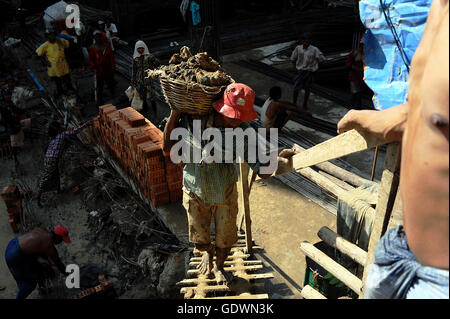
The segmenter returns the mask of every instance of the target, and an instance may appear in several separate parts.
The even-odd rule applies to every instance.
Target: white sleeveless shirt
[[[275,116],[273,119],[269,119],[266,115],[267,110],[269,106],[272,102],[273,100],[269,97],[265,102],[263,106],[262,105],[261,116],[261,120],[263,127],[268,128],[272,128],[275,122],[276,118]]]

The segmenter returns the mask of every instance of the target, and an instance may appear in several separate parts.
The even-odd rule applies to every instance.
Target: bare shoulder
[[[32,231],[33,239],[34,240],[39,243],[40,246],[46,246],[52,243],[52,235],[46,230],[41,228],[37,228]]]
[[[429,52],[433,53],[430,58],[428,58],[424,66],[423,73],[421,93],[423,99],[432,102],[427,107],[445,116],[448,121],[449,115],[449,19],[448,2],[445,8],[441,7],[439,15],[435,15],[435,19],[434,23],[436,27],[433,31],[433,37],[430,41],[429,46]],[[434,1],[438,2],[442,1]]]

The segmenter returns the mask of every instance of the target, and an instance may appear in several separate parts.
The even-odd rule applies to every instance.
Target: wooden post
[[[377,146],[375,150],[375,152],[374,156],[372,169],[371,176],[371,181],[373,181],[374,180],[376,167],[378,156],[379,151],[379,147]]]
[[[397,192],[397,194],[392,211],[391,217],[388,225],[388,229],[394,228],[398,226],[403,225],[403,215],[402,204],[400,188],[399,188]]]
[[[247,163],[240,163],[240,177],[241,175],[240,184],[241,188],[239,194],[240,192],[241,208],[242,206],[245,222],[246,245],[247,253],[252,255],[252,241],[251,220],[250,216],[249,197],[249,193],[248,176],[249,168]]]
[[[379,193],[375,212],[375,216],[370,237],[368,249],[368,254],[363,276],[363,288],[359,297],[363,298],[365,290],[365,283],[371,263],[373,262],[375,249],[380,239],[386,231],[390,219],[393,206],[396,198],[399,181],[398,173],[400,162],[400,156],[401,148],[399,143],[393,143],[388,145],[386,155],[384,171],[383,171]]]
[[[367,252],[362,249],[356,245],[351,243],[328,228],[328,227],[324,226],[319,230],[318,235],[324,242],[351,258],[354,261],[363,266],[366,264]]]

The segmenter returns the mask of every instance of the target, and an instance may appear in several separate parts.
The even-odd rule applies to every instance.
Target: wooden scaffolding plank
[[[244,246],[242,247],[232,247],[231,249],[231,253],[238,252],[236,251],[241,251],[247,247]],[[252,250],[260,250],[263,248],[260,246],[252,246]]]
[[[344,267],[336,262],[324,253],[318,249],[310,243],[305,241],[306,242],[301,243],[300,248],[304,254],[313,260],[328,271],[334,276],[358,294],[360,293],[362,287],[362,283],[360,279],[351,273]]]
[[[367,252],[362,249],[356,245],[348,241],[334,232],[330,229],[325,226],[319,230],[318,235],[324,242],[338,250],[349,257],[360,265],[365,266],[367,257]]]
[[[373,148],[385,144],[385,141],[365,132],[355,130],[351,130],[310,148],[292,157],[293,170],[298,171],[304,168],[309,167],[338,158]]]
[[[205,279],[197,278],[193,278],[195,279],[185,279],[181,281],[176,284],[178,286],[182,286],[199,285],[200,283],[211,284],[216,284],[216,280],[207,278]],[[242,275],[242,273],[239,277],[249,280],[269,279],[274,278],[274,277],[273,273],[266,273],[262,274],[250,274]]]
[[[247,266],[231,267],[224,267],[224,270],[229,272],[248,271],[253,271],[263,269],[263,265],[255,265],[251,266]],[[197,269],[191,269],[187,271],[188,275],[197,275],[199,274],[199,270]]]
[[[302,289],[301,293],[302,297],[306,299],[327,299],[326,297],[316,290],[315,289],[308,285],[307,285]]]
[[[240,264],[255,265],[262,265],[262,261],[258,260],[234,260],[230,261],[226,261],[225,260],[224,265],[229,266]],[[191,261],[189,264],[190,267],[198,266],[201,262],[199,261]]]
[[[250,255],[248,254],[244,254],[240,255],[233,255],[227,256],[226,261],[228,261],[238,259],[245,259],[250,257]],[[202,257],[194,257],[190,259],[191,262],[195,262],[203,260],[202,259]],[[214,255],[214,260],[215,262],[216,258]]]
[[[363,275],[363,283],[365,283],[368,274],[370,270],[370,266],[373,261],[376,245],[387,229],[397,193],[399,182],[398,172],[400,164],[400,156],[401,148],[399,143],[390,143],[387,148],[384,169],[382,175],[381,183],[376,207],[375,216],[369,241],[368,254]],[[365,290],[365,284],[359,293],[359,297],[363,298]]]

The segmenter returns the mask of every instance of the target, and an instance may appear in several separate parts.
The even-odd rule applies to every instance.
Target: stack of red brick
[[[20,223],[22,214],[22,195],[19,190],[17,186],[8,186],[4,187],[1,193],[1,196],[7,208],[7,212],[9,216],[9,222],[14,233],[18,233],[19,232],[18,228],[16,224]]]
[[[99,116],[94,121],[94,127],[98,136],[102,142],[109,150],[114,159],[121,167],[140,187],[143,193],[153,204],[156,207],[180,200],[182,197],[182,169],[181,165],[173,164],[169,157],[164,156],[162,150],[162,145],[163,133],[142,115],[131,107],[119,110],[113,105],[105,105],[100,108]]]
[[[71,297],[68,298],[70,299],[105,299],[114,298],[118,297],[114,289],[112,282],[108,281],[105,280],[104,275],[101,275],[97,278],[99,278],[99,285],[95,286],[95,287],[84,290],[75,296]]]

